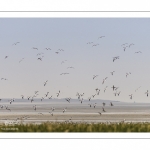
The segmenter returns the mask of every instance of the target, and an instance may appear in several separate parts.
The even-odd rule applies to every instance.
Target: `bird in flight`
[[[118,88],[113,85],[114,86],[110,88],[113,88],[113,92],[116,88]]]
[[[70,73],[62,73],[59,75],[65,75]]]
[[[130,45],[129,43],[129,48],[134,45],[132,42]]]
[[[69,102],[70,103],[71,98],[66,98],[65,100]]]
[[[67,111],[67,107],[63,109],[63,113]]]
[[[130,96],[130,99],[132,99],[133,94],[128,95]]]
[[[5,56],[5,59],[9,57],[7,56]]]
[[[110,104],[112,106],[114,106],[111,101]]]
[[[90,102],[91,98],[91,97],[89,97],[88,99]]]
[[[98,38],[98,39],[103,38],[106,36],[101,36],[99,37]]]
[[[47,79],[44,83],[44,85],[45,87],[48,81]]]
[[[34,47],[32,48],[38,50],[38,48]]]
[[[90,105],[91,108],[92,104],[91,104],[87,104]]]
[[[140,51],[136,51],[138,52],[134,52],[137,53],[143,53]]]
[[[22,62],[24,58],[23,58],[19,61],[20,64],[21,60]]]
[[[52,50],[49,48],[44,48],[47,50]]]
[[[119,97],[120,94],[122,92],[120,91],[117,93]]]
[[[108,86],[106,86],[104,90],[104,92],[105,92]]]
[[[110,72],[111,74],[112,76],[115,71],[112,71],[113,72]]]
[[[129,43],[125,43],[120,46],[123,46],[128,44]]]
[[[91,96],[93,97],[94,98],[96,94]]]
[[[128,73],[126,73],[126,77],[132,73],[130,72]]]
[[[147,95],[148,98],[148,89],[147,92],[144,93]]]
[[[105,80],[109,77],[107,77],[103,79],[102,84],[104,84]]]
[[[49,99],[53,98],[51,97],[53,96],[49,97]]]
[[[49,93],[48,91],[45,95],[45,97],[47,97]]]
[[[42,61],[42,58],[40,57],[36,59]]]
[[[95,109],[97,103],[96,103],[92,106],[94,106]]]
[[[93,75],[93,80],[97,77],[99,76],[97,75]]]
[[[68,68],[73,69],[74,69],[74,67],[69,67],[66,69],[70,69]]]
[[[100,44],[95,44],[93,45],[92,46],[92,47],[97,46]]]
[[[50,116],[53,116],[53,113],[52,112],[48,112],[52,115]]]
[[[92,44],[94,42],[89,42],[86,44]]]
[[[16,45],[20,43],[21,42],[15,42],[17,43],[13,43],[12,45]]]
[[[57,94],[57,98],[58,97],[60,93],[60,89],[58,93],[55,94]]]
[[[124,52],[128,46],[124,47],[123,48]]]
[[[7,80],[9,79],[3,78],[0,79],[3,80]]]
[[[104,107],[105,105],[104,101],[103,103],[102,103]]]
[[[119,56],[115,56],[117,57],[113,57],[113,62],[117,59],[119,59]]]

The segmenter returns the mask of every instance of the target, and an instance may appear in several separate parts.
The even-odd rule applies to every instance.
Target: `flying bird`
[[[147,95],[148,98],[148,89],[147,92],[144,93]]]
[[[111,101],[110,104],[112,106],[114,106]]]
[[[98,39],[103,38],[106,36],[101,36],[99,37],[98,38]]]
[[[102,84],[104,84],[105,80],[109,77],[107,77],[103,79]]]
[[[117,57],[113,57],[113,62],[117,59],[119,59],[119,56],[115,56]]]
[[[67,107],[63,109],[63,114],[66,110],[67,111]]]
[[[44,83],[44,85],[45,87],[48,81],[47,79]]]
[[[128,95],[130,96],[130,99],[132,99],[133,94]]]
[[[93,75],[93,80],[97,77],[99,76],[97,75]]]
[[[112,76],[115,71],[112,71],[113,72],[110,72],[111,74]]]
[[[34,47],[32,48],[38,50],[38,48]]]
[[[16,45],[20,43],[21,42],[16,42],[11,45]]]

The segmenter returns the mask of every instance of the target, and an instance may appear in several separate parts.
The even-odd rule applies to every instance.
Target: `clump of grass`
[[[95,123],[90,124],[86,123],[63,123],[55,122],[53,123],[47,122],[40,124],[26,124],[8,125],[1,125],[0,130],[0,132],[150,132],[150,123],[108,123],[101,123],[93,124]]]

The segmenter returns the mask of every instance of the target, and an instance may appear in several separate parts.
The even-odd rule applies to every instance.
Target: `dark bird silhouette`
[[[70,103],[71,98],[66,98],[65,100],[69,102]]]
[[[112,71],[113,72],[110,72],[111,74],[112,76],[115,71]]]
[[[49,93],[48,91],[45,95],[45,97],[47,97]]]
[[[91,104],[87,104],[90,105],[91,108],[92,104]]]
[[[105,105],[104,101],[103,103],[102,103],[104,107]]]
[[[104,84],[105,80],[109,77],[107,77],[103,79],[102,84]]]
[[[134,53],[138,54],[136,53],[143,53],[140,51],[138,51]]]
[[[63,113],[67,111],[67,107],[63,109]]]
[[[34,47],[32,48],[38,50],[38,48]]]
[[[117,59],[119,59],[119,56],[115,56],[117,57],[113,57],[113,62]]]
[[[132,99],[133,94],[128,95],[130,96],[130,99]]]
[[[91,99],[91,97],[87,99],[90,101]]]
[[[22,99],[24,99],[24,95],[21,95]]]
[[[44,83],[44,86],[47,84],[48,80],[47,79]]]
[[[96,94],[91,96],[93,97],[94,98]]]
[[[129,46],[129,48],[135,44],[132,43],[130,44],[129,44],[128,48]]]
[[[97,103],[96,103],[92,106],[94,106],[95,109]]]
[[[149,94],[147,89],[147,92],[144,93],[147,95],[148,98],[148,94]]]
[[[21,42],[16,42],[11,45],[16,45],[20,43]]]
[[[99,37],[98,38],[98,39],[103,38],[106,36],[101,36]]]
[[[52,95],[51,97],[48,98],[51,99],[52,99]]]
[[[113,84],[113,87],[110,88],[113,88],[113,92],[116,88]]]
[[[112,106],[114,106],[111,101],[110,104]]]
[[[97,75],[93,75],[93,80],[97,77],[99,76]]]
[[[40,57],[36,60],[38,60],[42,61],[42,58]]]

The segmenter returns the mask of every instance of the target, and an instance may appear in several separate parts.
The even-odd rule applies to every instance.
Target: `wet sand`
[[[32,123],[53,122],[57,121],[58,122],[72,121],[75,122],[87,122],[91,123],[106,122],[120,122],[125,120],[125,122],[150,122],[150,104],[148,103],[129,103],[113,102],[114,106],[110,106],[110,102],[106,102],[106,106],[104,106],[105,112],[101,111],[103,106],[102,101],[97,101],[96,107],[93,106],[95,102],[96,101],[88,102],[90,101],[85,101],[81,104],[79,101],[75,101],[71,103],[70,103],[63,101],[62,102],[56,101],[47,102],[47,101],[42,102],[38,101],[32,103],[28,101],[23,101],[25,102],[15,102],[11,104],[7,102],[0,103],[1,107],[2,105],[5,107],[0,109],[0,123]],[[6,104],[11,110],[11,111],[5,109]],[[37,108],[36,111],[32,108],[35,104]],[[52,112],[51,109],[52,107],[56,107],[54,111]],[[63,113],[63,109],[66,108],[67,106],[67,111]],[[49,113],[49,111],[53,113],[53,116]],[[92,107],[89,106],[90,103],[92,103]],[[98,112],[102,112],[101,116]]]

